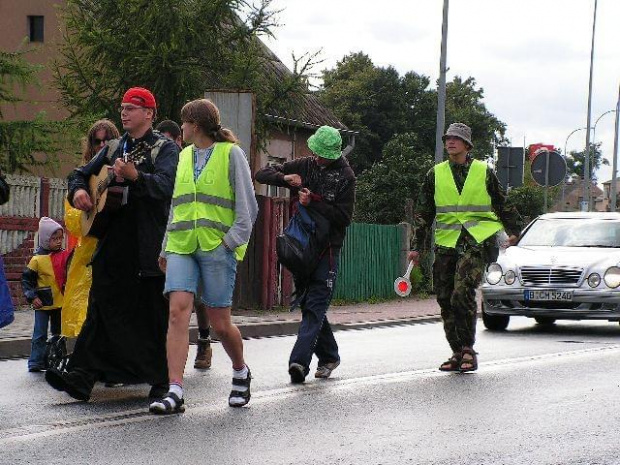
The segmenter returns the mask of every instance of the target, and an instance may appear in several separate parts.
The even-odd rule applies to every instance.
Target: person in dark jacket
[[[315,374],[315,378],[328,378],[340,362],[338,347],[326,315],[332,297],[337,275],[340,253],[346,233],[347,226],[351,223],[355,196],[355,174],[341,153],[341,136],[337,130],[328,126],[322,126],[308,140],[308,146],[315,156],[302,158],[279,165],[267,166],[256,173],[256,181],[260,183],[290,188],[293,194],[299,195],[299,203],[308,209],[311,216],[319,216],[329,222],[329,245],[309,279],[303,280],[295,275],[295,284],[302,312],[302,321],[298,332],[298,336],[289,359],[289,373],[292,383],[303,383],[308,374],[313,352],[318,358],[318,366]]]
[[[93,278],[86,318],[65,372],[48,370],[45,378],[51,386],[79,400],[89,400],[95,382],[135,384],[147,383],[152,385],[149,397],[158,398],[167,392],[166,338],[168,317],[168,304],[163,296],[164,276],[158,265],[158,257],[166,227],[178,160],[178,145],[151,129],[156,115],[156,102],[152,93],[146,89],[137,87],[128,90],[124,95],[120,109],[122,123],[126,133],[119,139],[110,142],[85,166],[75,169],[68,178],[69,190],[68,199],[73,207],[89,212],[93,207],[88,186],[89,178],[110,166],[116,176],[111,184],[123,190],[121,206],[111,214],[109,223],[99,242],[92,261]],[[142,141],[151,147],[141,163],[125,162],[123,155],[131,151]]]

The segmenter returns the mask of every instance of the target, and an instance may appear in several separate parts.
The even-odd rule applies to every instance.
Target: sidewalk
[[[398,324],[409,324],[420,321],[437,321],[439,317],[439,308],[434,298],[419,299],[413,297],[371,304],[365,303],[330,307],[328,318],[334,330],[386,326]],[[292,313],[285,310],[277,312],[238,310],[233,313],[233,321],[239,328],[244,338],[255,338],[296,334],[301,316],[299,309]],[[30,352],[30,339],[32,334],[34,310],[20,310],[15,312],[15,322],[0,330],[0,359],[27,357]],[[197,335],[196,315],[192,315],[190,326],[190,341],[195,342]]]

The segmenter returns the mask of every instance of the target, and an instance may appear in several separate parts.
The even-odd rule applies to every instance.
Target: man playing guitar
[[[119,139],[109,141],[89,163],[73,171],[68,178],[69,189],[68,200],[75,207],[86,212],[93,208],[92,193],[89,189],[89,179],[110,165],[115,175],[109,186],[123,189],[121,207],[111,213],[92,260],[93,279],[86,320],[78,337],[66,371],[50,370],[46,373],[46,379],[51,386],[79,400],[88,400],[95,382],[135,384],[146,383],[151,385],[150,397],[157,398],[167,392],[166,336],[168,317],[168,305],[163,296],[164,277],[157,262],[167,222],[178,160],[179,146],[151,129],[157,113],[155,97],[146,89],[134,86],[124,94],[120,109],[122,125],[126,133]],[[135,149],[141,143],[149,148],[140,165],[124,161],[124,155]]]

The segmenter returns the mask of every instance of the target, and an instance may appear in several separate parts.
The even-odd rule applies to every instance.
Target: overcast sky
[[[475,78],[478,86],[483,88],[487,109],[508,125],[507,134],[514,146],[542,142],[564,149],[566,139],[572,130],[586,126],[590,53],[594,0],[451,0],[450,5],[447,56],[448,82],[456,75]],[[279,15],[280,27],[275,29],[276,40],[266,40],[271,49],[288,65],[292,64],[291,55],[322,50],[323,63],[315,71],[332,67],[347,54],[359,51],[366,53],[379,66],[394,66],[401,74],[412,71],[429,76],[434,84],[438,78],[443,0],[384,0],[380,1],[324,0],[273,0],[272,7],[283,10]],[[592,113],[592,125],[601,114],[616,107],[620,77],[620,2],[616,0],[599,0],[596,26]],[[612,161],[615,112],[600,118],[595,135],[596,141],[602,142],[603,156]],[[567,151],[584,149],[586,130],[581,130],[570,136]],[[597,174],[600,182],[611,178],[611,168],[604,167]]]

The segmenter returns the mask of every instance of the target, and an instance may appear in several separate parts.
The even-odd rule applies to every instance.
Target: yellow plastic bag
[[[76,337],[79,333],[86,316],[89,294],[92,281],[92,266],[85,266],[90,263],[97,244],[97,239],[89,236],[81,236],[81,211],[72,207],[65,201],[65,225],[70,234],[80,238],[77,245],[68,271],[63,303],[61,333],[68,337]]]

